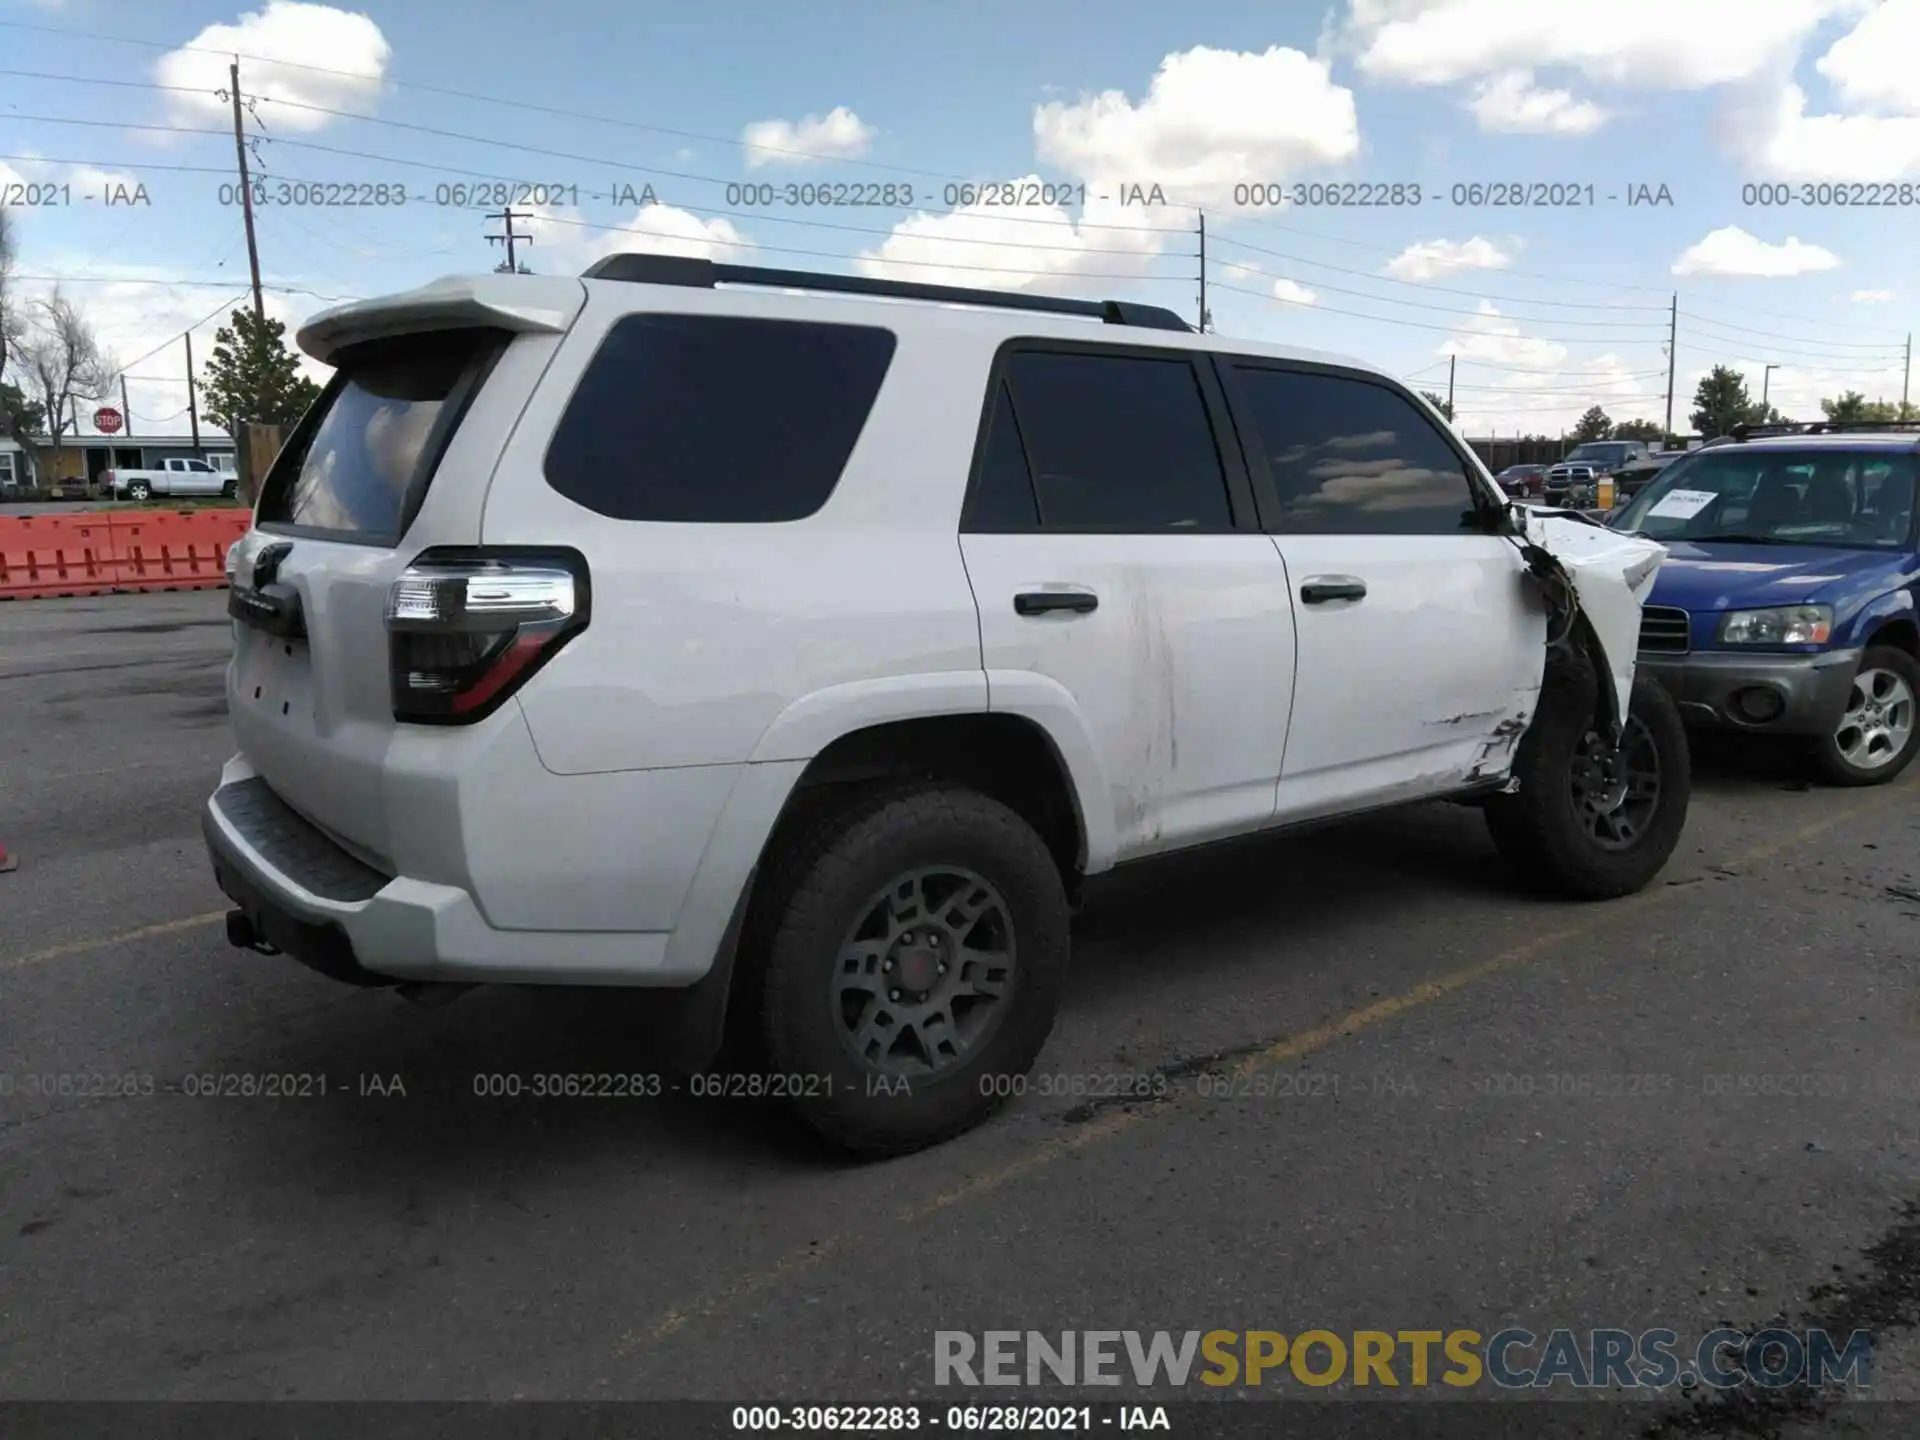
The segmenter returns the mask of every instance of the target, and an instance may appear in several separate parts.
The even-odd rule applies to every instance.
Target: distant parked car
[[[1920,539],[1915,530],[1915,494],[1920,475],[1920,434],[1890,425],[1883,431],[1832,432],[1819,426],[1715,444],[1674,465],[1609,518],[1611,528],[1659,541],[1669,551],[1642,614],[1639,667],[1668,687],[1689,724],[1801,737],[1830,781],[1850,785],[1884,784],[1905,770],[1920,744],[1920,639],[1913,622],[1920,596]]]
[[[1562,459],[1565,464],[1589,464],[1600,474],[1609,474],[1631,464],[1644,460],[1650,454],[1647,442],[1628,440],[1589,441],[1579,445]]]
[[[1551,467],[1546,471],[1542,497],[1548,505],[1573,507],[1592,503],[1592,492],[1600,473],[1599,468],[1590,463],[1564,461]],[[1584,502],[1579,498],[1584,495]]]
[[[1539,464],[1517,464],[1505,468],[1496,475],[1495,479],[1505,493],[1512,498],[1539,496],[1543,491],[1547,467]]]

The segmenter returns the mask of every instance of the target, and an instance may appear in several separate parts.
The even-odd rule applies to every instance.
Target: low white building
[[[5,436],[0,436],[0,491],[29,487],[31,480],[31,455],[17,442]]]

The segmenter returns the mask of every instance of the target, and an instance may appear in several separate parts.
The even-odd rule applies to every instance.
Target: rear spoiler
[[[573,278],[494,275],[446,278],[401,294],[337,306],[318,313],[296,332],[300,350],[325,364],[342,348],[366,340],[407,333],[482,327],[517,332],[561,333],[568,329],[584,304],[587,292],[581,281]]]

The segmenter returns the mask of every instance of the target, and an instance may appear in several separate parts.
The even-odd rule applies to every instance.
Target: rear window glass
[[[451,331],[372,342],[341,352],[338,375],[275,463],[263,489],[259,517],[264,522],[370,539],[397,539],[406,527],[457,418],[487,361],[498,352],[504,338],[494,331]]]
[[[602,515],[630,521],[765,523],[797,520],[815,513],[830,497],[869,415],[896,348],[893,332],[876,327],[716,316],[633,315],[616,322],[590,363],[555,433],[544,462],[547,481],[557,492]]]

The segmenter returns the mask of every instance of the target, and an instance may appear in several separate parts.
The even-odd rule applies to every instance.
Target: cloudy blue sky
[[[201,0],[0,0],[0,198],[18,203],[21,286],[78,298],[123,363],[138,431],[184,432],[183,330],[204,355],[222,308],[241,293],[248,265],[233,182],[227,64],[238,53],[251,146],[269,193],[258,222],[269,309],[292,322],[327,304],[497,264],[486,209],[449,203],[474,182],[538,185],[528,266],[568,274],[613,249],[662,249],[775,265],[1155,301],[1193,317],[1198,307],[1198,216],[1206,215],[1209,306],[1219,332],[1352,353],[1443,393],[1453,355],[1458,416],[1468,432],[1557,431],[1596,400],[1618,418],[1664,412],[1669,299],[1678,293],[1677,424],[1698,376],[1716,362],[1739,366],[1788,413],[1817,416],[1817,398],[1848,387],[1897,398],[1916,291],[1910,271],[1920,205],[1920,0],[1343,0],[1339,3],[783,0],[372,3],[357,9],[276,0],[252,10]],[[380,186],[405,204],[280,204],[308,182]],[[1020,205],[969,203],[961,184],[1033,180]],[[1493,204],[1495,186],[1518,188],[1577,204]],[[851,205],[795,204],[818,185]]]

